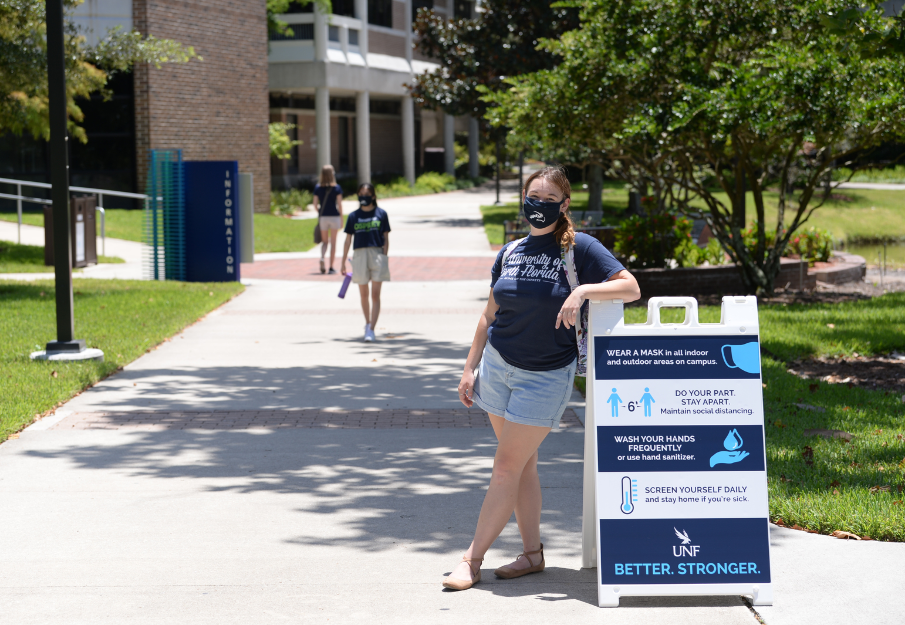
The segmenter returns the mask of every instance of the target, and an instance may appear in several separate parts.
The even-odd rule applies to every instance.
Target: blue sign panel
[[[760,353],[758,336],[742,336],[599,336],[595,337],[595,375],[597,380],[646,379],[758,379],[760,375]]]
[[[185,218],[186,280],[194,282],[240,281],[239,247],[238,178],[238,163],[234,161],[185,161],[184,165],[185,177]]]
[[[763,426],[743,425],[726,425],[712,426],[690,425],[686,426],[618,426],[597,428],[598,456],[598,471],[605,472],[719,471],[761,471],[765,470],[764,457]]]
[[[602,584],[700,584],[745,582],[750,583],[770,583],[769,535],[768,522],[766,518],[680,518],[676,519],[600,519],[601,558],[599,568]]]

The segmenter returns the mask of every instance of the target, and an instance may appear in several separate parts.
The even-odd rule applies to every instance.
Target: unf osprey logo
[[[680,532],[674,527],[674,531],[676,535],[681,541],[681,545],[677,545],[673,546],[673,553],[675,557],[696,557],[700,549],[700,546],[690,545],[691,540],[686,531]]]
[[[537,211],[535,211],[530,217],[530,218],[535,219],[541,222],[545,222],[545,218],[544,215]]]

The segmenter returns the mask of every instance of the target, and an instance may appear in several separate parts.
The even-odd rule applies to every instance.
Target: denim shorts
[[[488,341],[485,347],[475,380],[473,395],[474,402],[489,413],[500,416],[511,422],[539,427],[558,428],[559,422],[571,396],[577,360],[563,368],[547,371],[529,371],[510,365]]]

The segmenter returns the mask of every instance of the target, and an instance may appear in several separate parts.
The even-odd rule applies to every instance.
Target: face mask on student
[[[371,204],[373,200],[373,196],[361,195],[359,197],[359,202],[362,207],[366,206]]]
[[[524,203],[524,214],[529,223],[536,228],[540,229],[545,228],[556,223],[563,202],[544,202],[534,198],[526,197]]]

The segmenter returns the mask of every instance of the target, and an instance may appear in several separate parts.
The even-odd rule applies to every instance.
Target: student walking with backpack
[[[380,300],[382,283],[390,280],[388,261],[388,254],[390,226],[387,212],[377,206],[377,198],[375,188],[369,183],[362,183],[357,190],[360,208],[352,212],[347,219],[345,229],[347,235],[342,256],[341,273],[346,274],[346,261],[351,245],[355,251],[352,260],[352,281],[359,285],[362,308],[366,323],[364,334],[364,342],[373,342],[376,338],[374,331],[379,316],[381,304]]]
[[[551,429],[557,427],[570,396],[576,369],[585,364],[578,356],[583,352],[586,359],[586,338],[577,332],[582,326],[582,307],[586,299],[621,299],[629,303],[641,297],[637,282],[599,241],[584,233],[575,233],[568,213],[571,189],[563,169],[548,167],[529,176],[523,189],[524,212],[530,226],[530,236],[503,246],[492,269],[491,292],[479,322],[458,389],[460,401],[467,407],[476,404],[487,412],[498,441],[490,483],[478,519],[473,541],[443,586],[462,591],[480,581],[483,555],[503,530],[514,510],[525,550],[514,561],[495,570],[497,577],[508,579],[544,570],[545,564],[540,534],[541,490],[537,467],[539,446]]]
[[[335,258],[337,233],[342,229],[342,188],[336,183],[335,172],[332,165],[324,165],[321,171],[318,184],[314,187],[314,207],[318,212],[318,226],[321,232],[322,247],[320,262],[320,271],[323,275],[326,271],[325,258],[329,244],[330,251],[329,274],[337,273],[333,267]]]

